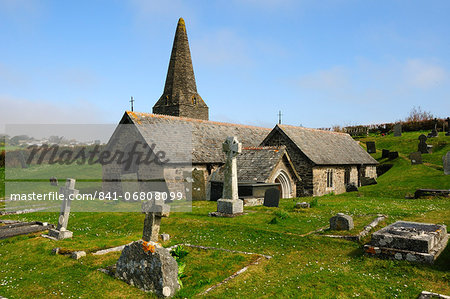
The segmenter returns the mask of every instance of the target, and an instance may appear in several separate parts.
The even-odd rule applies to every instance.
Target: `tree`
[[[423,111],[421,107],[420,106],[416,107],[414,105],[410,112],[408,117],[404,120],[407,122],[417,122],[421,121],[430,120],[434,118],[433,114],[430,113],[432,112]]]

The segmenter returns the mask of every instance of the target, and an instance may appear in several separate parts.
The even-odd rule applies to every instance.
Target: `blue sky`
[[[278,110],[283,112],[283,123],[311,127],[380,123],[404,119],[414,105],[441,117],[450,116],[450,1],[308,1],[280,0],[170,1],[135,0],[125,1],[46,1],[0,0],[0,123],[117,123],[129,105],[130,95],[135,97],[135,111],[149,112],[162,93],[177,21],[182,16],[186,22],[198,91],[209,106],[211,120],[272,127],[276,124]]]

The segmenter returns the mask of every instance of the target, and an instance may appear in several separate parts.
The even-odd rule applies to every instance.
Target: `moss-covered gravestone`
[[[143,240],[136,241],[126,246],[123,250],[119,259],[116,264],[116,277],[144,291],[154,293],[159,296],[164,297],[170,297],[174,295],[180,287],[178,280],[178,266],[176,260],[171,256],[170,251],[159,244],[155,242],[159,233],[159,229],[161,218],[168,216],[169,212],[168,205],[162,204],[146,203],[149,205],[143,205],[143,211],[146,215],[144,226]]]

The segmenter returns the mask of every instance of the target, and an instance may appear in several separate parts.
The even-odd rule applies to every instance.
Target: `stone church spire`
[[[207,120],[209,119],[208,107],[197,92],[195,79],[191,57],[185,24],[184,20],[180,17],[177,27],[174,40],[163,94],[153,107],[153,113]]]

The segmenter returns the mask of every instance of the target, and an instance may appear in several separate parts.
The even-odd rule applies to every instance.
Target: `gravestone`
[[[429,149],[427,144],[426,142],[427,138],[428,137],[423,134],[421,134],[418,139],[419,139],[418,151],[423,154],[429,153]]]
[[[265,192],[263,205],[267,207],[278,207],[279,205],[280,197],[280,193],[279,189],[273,188],[271,188],[265,191]]]
[[[444,157],[443,155],[443,162],[444,174],[446,175],[450,175],[450,151],[448,151]]]
[[[397,151],[393,152],[389,152],[388,158],[391,159],[395,159],[399,157],[399,155]]]
[[[75,189],[75,179],[68,178],[66,181],[65,186],[61,187],[59,193],[64,194],[64,199],[62,202],[60,214],[57,227],[58,228],[49,230],[48,236],[49,236],[58,240],[69,238],[73,236],[72,232],[67,230],[68,220],[69,220],[71,199],[70,200],[69,196],[76,196],[79,191]]]
[[[52,176],[49,180],[51,185],[54,186],[58,186],[58,181],[56,177]]]
[[[346,189],[346,192],[353,192],[358,191],[358,188],[355,183],[351,182],[353,183],[349,183],[345,185]]]
[[[432,263],[446,247],[448,240],[447,230],[445,225],[402,221],[399,221],[387,226],[372,234],[372,238],[369,244],[364,246],[366,253],[379,257],[400,260],[406,260],[412,262]]]
[[[394,132],[394,137],[401,137],[402,135],[402,124],[400,123],[396,123],[393,128]]]
[[[159,233],[161,222],[161,217],[169,217],[170,211],[170,206],[161,202],[152,201],[148,201],[143,203],[142,208],[144,214],[145,214],[143,234],[143,240],[149,242],[147,241],[158,242]]]
[[[447,131],[445,135],[448,136],[450,136],[450,117],[447,117],[446,121],[447,123]]]
[[[330,230],[350,230],[354,228],[353,220],[352,217],[343,213],[338,213],[337,215],[330,218]]]
[[[236,137],[227,137],[225,141],[222,146],[222,149],[226,156],[226,161],[224,166],[224,176],[223,191],[222,198],[217,200],[217,214],[212,213],[212,215],[220,216],[221,215],[234,215],[243,213],[243,202],[238,196],[237,166],[237,160],[236,156],[242,152],[242,144],[238,141]]]
[[[414,165],[422,164],[423,163],[422,160],[421,152],[419,151],[420,152],[415,152],[410,154],[409,157],[411,161],[411,164]]]
[[[427,136],[429,138],[437,137],[438,136],[437,127],[438,122],[436,117],[434,120],[434,128],[432,130]]]
[[[171,255],[169,250],[154,242],[147,242],[139,240],[125,246],[116,264],[116,269],[115,276],[131,285],[136,287],[146,292],[151,292],[161,297],[172,297],[180,287],[178,280],[178,265],[176,261]]]
[[[300,208],[305,209],[310,208],[310,203],[306,202],[297,202],[295,206],[295,208]]]
[[[377,184],[377,182],[375,178],[371,177],[361,177],[360,182],[361,182],[361,186],[364,186]]]
[[[390,151],[386,149],[382,149],[382,158],[388,158],[389,156]]]
[[[368,141],[367,143],[366,141],[367,152],[370,153],[376,153],[376,147],[375,142],[372,142]]]
[[[170,240],[170,235],[166,233],[160,235],[162,241],[165,242]]]
[[[125,246],[116,264],[116,269],[115,276],[133,286],[135,286],[144,291],[154,293],[158,296],[165,297],[169,297],[174,296],[176,292],[180,287],[178,280],[178,265],[175,259],[171,255],[169,250],[163,247],[155,241],[158,240],[161,218],[169,216],[170,207],[162,202],[150,201],[142,204],[142,209],[145,214],[143,236],[142,240],[136,241]]]

